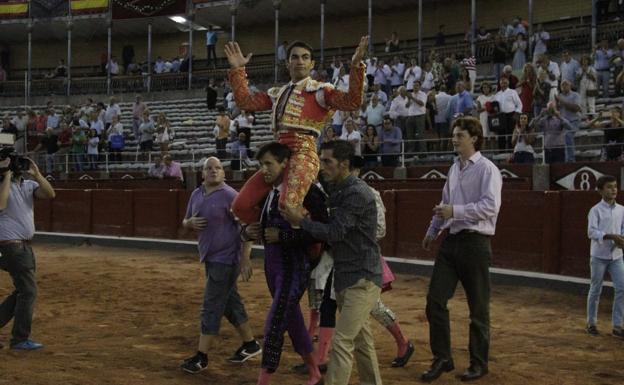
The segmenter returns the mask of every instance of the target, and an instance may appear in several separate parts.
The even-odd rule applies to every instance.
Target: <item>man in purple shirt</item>
[[[241,247],[239,224],[231,212],[231,204],[238,193],[224,182],[225,175],[220,160],[215,157],[210,157],[205,162],[202,170],[203,184],[193,191],[188,204],[183,226],[198,232],[198,248],[201,262],[205,264],[206,278],[207,278],[201,315],[201,331],[197,354],[184,361],[181,367],[184,371],[194,374],[207,368],[207,352],[216,347],[221,319],[223,315],[234,326],[239,334],[243,344],[227,361],[239,363],[260,354],[262,350],[258,342],[254,339],[245,308],[236,286],[237,279],[240,273],[244,281],[249,280],[252,273],[250,261],[251,243],[246,241]]]
[[[427,297],[426,313],[430,327],[430,345],[434,358],[432,365],[421,377],[423,381],[433,381],[443,373],[454,369],[450,343],[450,327],[447,303],[454,293],[459,280],[462,284],[467,296],[471,320],[469,339],[470,366],[461,377],[462,381],[476,380],[488,373],[489,330],[489,302],[490,294],[489,267],[491,255],[490,238],[494,234],[496,222],[501,203],[502,178],[499,170],[491,161],[481,155],[480,150],[483,140],[482,128],[479,120],[471,117],[463,117],[454,121],[452,143],[459,157],[451,167],[442,193],[442,202],[433,208],[434,216],[422,243],[424,250],[429,250],[432,243],[443,230],[449,230],[441,246],[435,263]]]

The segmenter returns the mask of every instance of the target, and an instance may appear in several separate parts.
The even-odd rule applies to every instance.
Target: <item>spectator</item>
[[[165,72],[165,63],[161,56],[158,56],[154,65],[154,71],[156,74],[160,74]]]
[[[348,118],[345,123],[345,130],[341,135],[340,139],[348,142],[352,145],[357,156],[361,156],[362,147],[361,146],[361,142],[362,138],[360,132],[356,128],[355,122],[350,118]]]
[[[380,142],[379,137],[377,133],[377,129],[371,125],[367,125],[364,134],[362,137],[362,153],[365,163],[365,167],[373,167],[377,166],[378,160],[378,155],[380,146]]]
[[[509,88],[509,81],[504,77],[500,80],[501,87],[495,96],[495,101],[498,102],[500,109],[500,128],[498,140],[498,146],[501,150],[510,148],[511,140],[511,135],[515,126],[516,115],[522,113],[522,103],[516,90]]]
[[[517,19],[514,19],[512,24],[513,26],[513,33],[511,37],[515,38],[520,34],[526,36],[527,34],[525,26],[522,24],[520,18],[515,18]]]
[[[538,78],[540,78],[540,73],[545,73],[545,81],[551,85],[548,100],[553,101],[558,93],[558,87],[560,75],[561,75],[559,67],[555,62],[551,61],[548,55],[544,54],[538,58]]]
[[[522,112],[529,116],[533,116],[534,98],[535,90],[538,84],[537,75],[535,68],[532,63],[526,63],[523,69],[523,72],[520,81],[518,85],[520,88],[519,96],[522,103]]]
[[[56,113],[54,108],[50,108],[48,111],[47,119],[46,124],[46,129],[47,127],[51,127],[56,130],[59,126],[60,118]]]
[[[61,121],[60,128],[60,132],[58,135],[58,140],[59,150],[56,152],[57,156],[56,158],[59,159],[64,155],[67,157],[71,150],[72,146],[72,139],[73,135],[72,130],[67,123]]]
[[[486,30],[484,26],[481,26],[478,31],[476,40],[479,41],[486,41],[490,39],[491,38],[491,34]]]
[[[481,82],[481,93],[478,97],[476,101],[477,110],[482,127],[484,140],[485,144],[494,134],[490,131],[488,119],[488,103],[492,103],[495,99],[495,95],[492,91],[491,85],[487,81]],[[449,127],[446,125],[447,133]]]
[[[63,59],[60,59],[59,62],[58,66],[55,68],[54,73],[54,77],[57,78],[63,78],[67,76],[67,67]]]
[[[246,145],[247,138],[244,132],[238,134],[237,140],[233,141],[231,148],[231,157],[232,155],[231,168],[234,170],[241,170],[244,165],[249,162],[248,149]]]
[[[217,67],[216,66],[216,62],[217,57],[216,53],[217,33],[213,30],[213,26],[209,24],[208,30],[206,33],[207,60],[206,63],[208,68],[212,64],[213,68]],[[215,62],[215,63],[211,63],[211,57]]]
[[[465,67],[461,66],[460,69],[459,73],[458,82],[462,82],[467,92],[471,93],[472,91],[471,92],[472,83],[470,78],[469,73]]]
[[[163,163],[162,165],[161,157],[157,155],[156,155],[152,158],[154,162],[149,168],[148,171],[148,177],[157,178],[162,179],[164,175],[164,171],[165,169]]]
[[[394,56],[393,63],[391,67],[391,74],[390,81],[393,92],[394,91],[403,84],[404,75],[405,71],[405,64],[402,59],[397,56]],[[348,91],[348,86],[347,89]]]
[[[406,121],[409,112],[406,106],[409,101],[408,94],[406,87],[399,87],[397,96],[395,96],[390,105],[389,116],[393,119],[397,126],[404,130],[405,130],[406,126]],[[377,125],[373,124],[376,129],[381,129],[381,124]],[[413,83],[412,86],[413,89]],[[383,123],[383,117],[382,120]]]
[[[611,74],[611,65],[610,61],[614,54],[612,50],[608,48],[608,41],[603,38],[596,49],[594,55],[594,67],[598,75],[598,88],[602,90],[602,98],[609,98],[609,85]]]
[[[324,131],[322,138],[322,143],[326,143],[338,139],[334,130],[331,126],[327,126]]]
[[[236,118],[235,121],[237,127],[236,130],[236,135],[238,135],[242,132],[245,133],[245,144],[248,151],[248,156],[250,157],[252,156],[250,152],[251,144],[252,130],[255,118],[252,112],[243,110]]]
[[[532,146],[535,140],[535,135],[531,126],[529,126],[529,116],[525,113],[520,114],[520,115],[512,136],[512,146],[514,147],[513,158],[513,163],[524,164],[533,164],[535,160],[535,152]]]
[[[163,177],[170,178],[175,178],[181,181],[184,181],[183,173],[181,168],[181,164],[177,162],[173,161],[171,155],[167,154],[163,156],[164,169],[163,172]]]
[[[622,110],[618,107],[613,107],[608,111],[604,111],[589,122],[589,126],[593,128],[602,128],[604,131],[604,140],[605,146],[603,158],[608,161],[620,161],[622,158],[622,146],[624,143],[624,119],[622,119]],[[607,119],[606,121],[602,119]]]
[[[277,53],[277,57],[278,61],[281,65],[285,65],[287,60],[287,53],[288,41],[283,41],[281,45],[278,46]]]
[[[155,129],[154,123],[150,117],[149,110],[145,109],[143,113],[143,119],[139,128],[140,133],[139,146],[140,151],[144,154],[152,151],[153,144],[153,140]]]
[[[89,132],[87,140],[87,152],[89,167],[90,170],[95,170],[98,168],[97,163],[98,163],[99,151],[98,153],[99,139],[98,134],[96,130],[92,128]]]
[[[215,144],[218,158],[223,161],[223,160],[227,159],[226,145],[230,136],[230,131],[231,121],[223,106],[218,106],[218,115],[215,121],[214,133],[215,139]]]
[[[469,83],[464,84],[470,84],[470,87],[466,87],[472,93],[474,93],[474,88],[477,76],[477,66],[476,59],[474,55],[467,55],[461,62],[462,67],[467,71],[469,79],[468,78]]]
[[[608,17],[609,5],[610,7],[611,0],[596,0],[596,5],[597,21],[599,22],[603,22],[607,21]]]
[[[134,136],[138,139],[140,135],[139,127],[141,123],[144,111],[146,110],[147,106],[143,101],[142,95],[136,95],[135,101],[133,105],[132,116],[132,128]]]
[[[580,103],[581,103],[579,94],[571,90],[571,84],[569,81],[565,80],[561,82],[561,93],[556,97],[558,108],[561,113],[562,117],[566,119],[571,127],[571,130],[567,131],[565,140],[566,144],[566,162],[575,162],[575,147],[574,138],[575,132],[579,130],[581,115],[580,113],[581,109]]]
[[[405,152],[414,155],[414,152],[422,153],[426,151],[426,144],[420,140],[424,139],[426,116],[426,108],[427,96],[424,92],[420,90],[421,83],[418,79],[414,84],[413,92],[411,94],[407,94],[409,101],[406,105],[408,109],[408,117],[406,121],[406,128],[404,137],[407,142],[405,145]],[[419,142],[415,142],[418,138]]]
[[[111,155],[111,162],[121,162],[121,152],[123,151],[125,143],[124,142],[123,126],[120,120],[118,115],[114,115],[111,127],[107,130],[107,136],[108,148]]]
[[[581,113],[585,116],[588,114],[592,116],[596,114],[595,102],[598,95],[597,82],[597,73],[591,64],[591,58],[586,55],[581,58],[580,67],[577,72],[577,76],[579,87],[579,93],[581,98],[580,102],[581,106]]]
[[[121,116],[121,109],[118,103],[117,104],[117,100],[114,96],[110,98],[110,102],[108,107],[106,109],[104,115],[104,129],[108,129],[112,123],[113,115],[117,115]],[[97,132],[99,134],[103,131],[101,130]]]
[[[83,168],[84,157],[85,151],[85,147],[87,140],[86,136],[81,128],[74,126],[73,129],[73,133],[71,139],[71,152],[74,164],[73,171],[80,172]]]
[[[499,26],[499,31],[498,36],[500,36],[503,40],[507,40],[508,38],[512,37],[514,27],[510,24],[504,19],[502,19],[502,23],[500,27]]]
[[[366,123],[372,125],[379,129],[383,121],[383,117],[385,112],[385,107],[379,102],[379,98],[377,94],[373,94],[370,105],[367,106],[366,111]],[[337,135],[339,133],[336,131]]]
[[[472,22],[468,22],[468,26],[464,34],[464,41],[468,43],[471,43],[472,41],[473,33],[473,29]]]
[[[571,56],[569,50],[565,49],[562,53],[562,61],[560,66],[561,78],[562,81],[567,80],[572,84],[572,89],[577,89],[577,73],[580,68],[579,62]]]
[[[456,87],[458,96],[458,100],[456,106],[455,104],[454,118],[461,116],[466,116],[471,115],[474,108],[474,102],[472,97],[470,93],[466,90],[465,83],[461,81],[458,81]]]
[[[156,127],[156,143],[158,143],[160,147],[160,150],[163,155],[167,153],[169,148],[169,144],[171,139],[170,131],[171,129],[171,125],[164,112],[160,112],[157,118]]]
[[[524,39],[524,34],[520,33],[516,35],[516,39],[513,44],[511,49],[513,54],[512,69],[515,71],[521,71],[526,63],[526,55],[527,43]]]
[[[548,50],[547,46],[550,39],[549,33],[544,30],[543,26],[540,22],[537,27],[537,31],[534,34],[531,39],[531,43],[534,47],[533,54],[533,63],[536,63],[538,59],[541,55],[546,54]]]
[[[438,33],[436,34],[435,41],[435,46],[437,47],[441,47],[445,45],[445,38],[444,29],[445,25],[444,24],[440,24],[438,29]]]
[[[16,129],[16,134],[14,148],[18,154],[24,154],[26,151],[26,138],[27,128],[29,117],[23,111],[19,110],[16,115],[11,121],[11,122]]]
[[[424,92],[428,92],[435,87],[434,76],[432,70],[432,66],[430,62],[425,62],[424,69],[423,67],[423,72],[421,90]]]
[[[57,135],[54,134],[54,130],[51,128],[47,128],[45,136],[42,137],[38,145],[34,148],[33,152],[37,153],[39,151],[43,148],[45,148],[45,166],[46,174],[50,174],[54,172],[55,166],[55,158],[56,154],[59,149],[59,143]]]
[[[542,110],[546,108],[549,98],[551,87],[550,83],[547,80],[547,76],[546,72],[542,71],[537,71],[537,85],[534,90],[533,101],[533,116],[535,117],[540,114]]]
[[[335,83],[338,78],[340,75],[340,71],[344,66],[340,59],[334,56],[333,61],[330,65],[332,69],[332,83]]]
[[[404,73],[404,80],[407,92],[413,92],[413,82],[416,80],[422,80],[422,75],[423,75],[421,67],[417,63],[416,59],[412,58],[410,61],[410,65]]]
[[[390,94],[390,87],[388,81],[391,75],[391,69],[383,60],[379,60],[374,74],[374,85],[379,85],[384,92],[388,95]]]
[[[379,84],[374,84],[372,88],[371,99],[370,99],[372,102],[372,96],[377,96],[378,98],[379,103],[381,104],[385,107],[387,105],[388,99],[388,95],[385,91],[381,89],[381,85]]]
[[[377,67],[377,58],[375,57],[371,57],[373,58],[369,58],[365,59],[366,69],[367,84],[370,90],[374,84],[375,76],[375,74]]]
[[[395,126],[392,119],[389,117],[385,117],[383,121],[383,126],[379,136],[381,158],[383,167],[394,167],[398,166],[399,157],[402,153],[401,145],[402,141],[402,136],[401,129]]]
[[[448,108],[451,97],[452,96],[446,93],[446,86],[442,84],[439,86],[439,90],[435,96],[435,116],[434,118],[435,130],[440,140],[440,150],[444,152],[447,148],[448,140],[450,137],[449,123],[446,112]]]
[[[398,33],[396,32],[392,32],[391,37],[390,39],[386,39],[386,45],[385,52],[390,53],[395,52],[399,52],[400,50],[400,41],[398,37]]]
[[[97,130],[98,134],[101,134],[104,130],[104,126],[101,120],[98,119],[98,114],[95,110],[91,115],[91,118],[89,123],[89,127],[83,127],[81,124],[81,128],[92,128]]]
[[[502,75],[503,69],[505,65],[508,54],[508,49],[507,44],[504,39],[500,35],[496,35],[494,42],[493,60],[494,74],[496,78],[496,82],[498,83]]]
[[[111,76],[115,76],[119,74],[119,66],[116,60],[116,56],[112,56],[110,60],[106,65],[106,70],[110,72]]]
[[[499,81],[498,80],[497,90],[500,90],[502,87],[502,79],[506,79],[508,82],[509,89],[510,88],[515,90],[518,86],[519,80],[513,73],[513,69],[510,65],[506,65],[503,69],[503,72]]]
[[[215,87],[214,83],[214,79],[209,79],[209,82],[206,88],[206,98],[207,106],[208,110],[213,110],[216,108],[216,104],[218,95],[217,94],[217,90]]]
[[[565,161],[565,137],[566,129],[572,130],[569,124],[557,111],[555,102],[549,102],[546,109],[541,112],[530,124],[536,131],[543,132],[544,138],[543,137],[544,157],[545,163],[549,164],[556,163],[561,163]]]
[[[94,106],[93,99],[91,98],[87,98],[87,100],[84,105],[80,108],[80,111],[81,115],[86,115],[84,116],[90,117],[92,112],[94,111]]]

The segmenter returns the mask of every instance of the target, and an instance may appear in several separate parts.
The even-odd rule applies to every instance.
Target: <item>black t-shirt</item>
[[[59,149],[58,144],[58,139],[57,135],[52,135],[48,136],[44,136],[41,140],[41,142],[42,146],[46,148],[47,155],[48,154],[52,154],[56,153]]]
[[[493,62],[496,63],[504,63],[506,62],[507,52],[507,47],[505,43],[501,42],[501,43],[495,45],[493,55]]]

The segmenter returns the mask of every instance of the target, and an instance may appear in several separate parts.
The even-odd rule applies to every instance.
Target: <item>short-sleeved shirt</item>
[[[221,263],[231,265],[239,263],[241,251],[240,226],[231,212],[231,205],[237,194],[236,190],[224,183],[224,185],[206,196],[203,184],[194,190],[188,202],[185,218],[189,218],[196,215],[207,220],[207,227],[198,233],[198,248],[201,262]]]
[[[34,192],[40,186],[37,182],[30,180],[24,180],[20,183],[15,182],[11,183],[9,198],[7,201],[7,206],[4,210],[0,210],[0,241],[9,240],[30,240],[34,235],[35,230],[33,209],[34,205]]]

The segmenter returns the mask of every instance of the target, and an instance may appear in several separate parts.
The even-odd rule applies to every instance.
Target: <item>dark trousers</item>
[[[216,64],[217,55],[216,57],[216,46],[214,45],[207,45],[207,65],[208,67],[211,63],[211,56],[214,60]]]
[[[222,316],[224,317],[236,328],[247,322],[248,318],[242,299],[238,292],[236,283],[240,273],[240,264],[229,265],[215,262],[205,262],[206,285],[205,286],[203,303],[200,315],[201,334],[206,335],[218,335],[220,328]]]
[[[222,138],[224,139],[216,139],[216,141],[217,157],[222,161],[223,161],[227,159],[226,145],[228,140],[227,138]]]
[[[332,285],[333,277],[333,270],[329,276],[326,283],[323,293],[323,299],[320,308],[320,319],[319,326],[322,328],[335,328],[336,323],[336,319],[337,305],[336,300],[331,298]]]
[[[34,308],[37,292],[37,287],[35,275],[36,269],[36,264],[35,257],[30,246],[26,244],[9,244],[0,246],[0,268],[8,272],[12,279],[15,289],[0,305],[0,328],[4,327],[11,319],[14,319],[10,344],[12,345],[19,343],[28,339],[30,335]]]
[[[513,163],[522,164],[531,164],[535,163],[534,154],[529,152],[523,151],[518,151],[513,154]]]
[[[498,146],[499,150],[511,148],[511,143],[512,139],[511,135],[515,126],[515,112],[509,113],[499,113],[500,121],[500,130],[498,133]]]
[[[394,167],[398,166],[399,162],[399,156],[397,155],[382,155],[381,157],[382,161],[382,165],[385,167]]]
[[[469,348],[471,362],[486,366],[488,362],[490,331],[489,305],[490,291],[489,267],[491,255],[490,238],[476,233],[470,233],[465,231],[454,235],[448,235],[443,242],[435,263],[427,297],[426,313],[430,328],[430,345],[433,355],[438,358],[451,359],[451,347],[449,313],[447,306],[448,300],[453,297],[458,281],[461,282],[466,294],[470,313]]]
[[[545,154],[545,163],[549,164],[556,163],[561,163],[565,162],[565,148],[556,148],[548,149],[548,148],[544,150]]]

